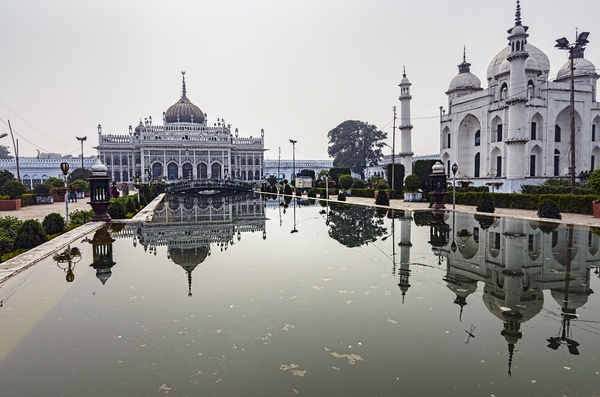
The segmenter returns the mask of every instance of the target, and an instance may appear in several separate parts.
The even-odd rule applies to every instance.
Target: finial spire
[[[463,50],[463,63],[466,63],[466,45],[464,45]]]
[[[182,88],[182,96],[186,97],[186,92],[185,75],[185,71],[182,71],[182,81],[183,79]]]
[[[517,0],[516,3],[516,7],[515,22],[515,26],[521,26],[521,15],[520,0]]]
[[[403,76],[405,79],[406,75],[405,66],[403,66]]]
[[[458,64],[459,73],[469,73],[471,64],[466,61],[466,44],[463,48],[463,61],[459,66]]]

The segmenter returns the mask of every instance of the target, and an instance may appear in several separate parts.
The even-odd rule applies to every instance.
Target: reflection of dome
[[[169,249],[169,255],[172,261],[177,264],[185,268],[188,267],[194,267],[203,262],[208,255],[209,251],[205,246],[200,248],[173,248]]]
[[[550,63],[548,58],[545,53],[544,53],[536,47],[528,43],[526,49],[529,55],[526,61],[526,71],[534,71],[545,74],[549,73],[550,67]],[[511,47],[507,46],[495,56],[490,63],[487,70],[487,79],[492,80],[497,76],[505,72],[508,72],[510,64],[506,59],[511,51]]]
[[[573,58],[574,68],[574,77],[588,77],[598,78],[596,71],[595,65],[591,62],[583,57]],[[570,79],[570,70],[571,72],[570,60],[568,60],[560,69],[557,74],[557,78],[556,81],[564,81]]]
[[[97,269],[96,273],[96,277],[101,281],[103,285],[105,285],[107,281],[111,276],[112,272],[110,268],[100,268],[102,269]]]
[[[165,122],[170,123],[181,122],[202,124],[205,118],[203,112],[186,97],[185,72],[182,72],[183,76],[183,84],[182,95],[179,101],[170,107],[168,109],[165,113]]]
[[[528,321],[540,312],[543,306],[543,294],[539,293],[531,297],[535,299],[526,299],[529,297],[525,297],[520,301],[518,306],[519,312],[522,316],[520,322],[522,323]],[[482,298],[485,305],[491,313],[495,315],[499,320],[505,321],[503,313],[515,308],[506,307],[503,299],[495,296],[485,286],[484,293]]]
[[[569,291],[568,302],[565,302],[565,294],[564,290],[560,290],[556,289],[551,290],[551,294],[556,303],[563,309],[573,310],[573,311],[581,307],[587,303],[589,294],[593,292],[588,288],[578,293],[574,291]]]

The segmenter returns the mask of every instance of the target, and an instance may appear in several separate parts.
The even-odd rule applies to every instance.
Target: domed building
[[[571,64],[570,60],[559,70],[554,81],[550,76],[550,63],[546,54],[528,42],[528,27],[522,24],[520,1],[517,1],[514,27],[508,30],[508,45],[493,58],[487,69],[487,88],[482,88],[479,78],[470,72],[470,65],[463,53],[463,62],[458,66],[459,72],[452,80],[446,93],[448,97],[447,107],[441,111],[440,144],[440,157],[448,173],[455,162],[458,166],[460,176],[469,178],[476,186],[493,185],[503,192],[518,192],[523,184],[539,184],[552,177],[565,177],[570,175],[570,119]],[[591,171],[600,165],[600,137],[596,135],[600,124],[600,106],[596,101],[596,89],[598,74],[594,65],[583,57],[585,48],[576,49],[574,56],[575,130],[576,176],[586,171]]]
[[[133,181],[137,173],[142,180],[148,180],[149,176],[171,180],[183,178],[202,179],[237,179],[248,181],[264,179],[264,130],[256,137],[239,137],[237,128],[233,131],[230,124],[219,118],[211,124],[202,110],[188,99],[184,72],[182,72],[182,94],[180,99],[163,113],[162,125],[154,125],[151,116],[141,121],[134,129],[130,124],[127,134],[116,135],[103,133],[101,125],[98,125],[98,150],[100,159],[107,167],[112,180],[120,183]]]

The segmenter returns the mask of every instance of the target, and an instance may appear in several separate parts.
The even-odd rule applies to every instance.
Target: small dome
[[[437,174],[443,174],[445,173],[445,169],[443,164],[439,161],[438,161],[433,165],[432,169],[432,173]]]
[[[477,89],[477,90],[481,89],[481,82],[479,78],[470,72],[460,73],[452,79],[449,85],[448,92],[451,92],[456,90],[469,89]]]
[[[170,248],[169,253],[171,260],[175,263],[185,268],[188,267],[193,268],[204,261],[207,258],[209,250],[205,247],[198,248]]]
[[[593,77],[598,78],[598,74],[596,73],[596,69],[594,64],[588,60],[582,57],[573,59],[574,69],[574,77]],[[557,78],[556,81],[562,81],[570,79],[570,75],[571,69],[570,60],[568,60],[560,69],[557,74]]]
[[[137,127],[136,125],[135,131],[136,133],[140,133],[144,128],[144,126],[141,120],[140,121],[140,122]]]

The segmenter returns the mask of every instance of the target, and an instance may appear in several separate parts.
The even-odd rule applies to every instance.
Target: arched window
[[[554,154],[554,171],[554,176],[559,176],[559,172],[560,156],[560,151],[557,149],[555,149]]]
[[[555,142],[561,142],[561,129],[559,125],[555,125]]]
[[[474,177],[480,177],[480,154],[479,152],[475,155],[474,164]]]
[[[480,146],[481,135],[481,131],[479,130],[477,130],[475,134],[475,146]]]

